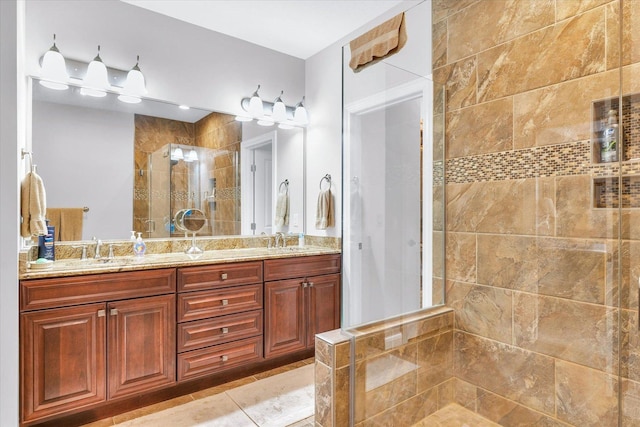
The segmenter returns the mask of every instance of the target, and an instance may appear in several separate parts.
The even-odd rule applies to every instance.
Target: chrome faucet
[[[276,232],[275,235],[275,246],[276,248],[281,247],[286,247],[286,240],[285,236],[283,232]],[[281,245],[280,247],[280,243],[281,241]]]
[[[102,242],[101,240],[96,238],[97,237],[93,237],[93,239],[96,243],[94,258],[94,259],[98,259],[101,258],[101,253],[100,255],[101,250]]]

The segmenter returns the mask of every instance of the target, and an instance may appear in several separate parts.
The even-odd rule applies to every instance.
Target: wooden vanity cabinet
[[[23,423],[27,424],[52,416],[74,411],[113,399],[131,396],[175,383],[175,268],[125,273],[112,273],[60,278],[26,280],[21,282],[20,346],[21,410]]]
[[[178,381],[189,380],[213,374],[246,364],[263,360],[263,269],[262,261],[245,262],[193,267],[186,267],[178,269],[177,337]]]
[[[340,255],[322,255],[316,256],[264,260],[265,296],[265,359],[314,347],[315,334],[338,328],[340,323]]]

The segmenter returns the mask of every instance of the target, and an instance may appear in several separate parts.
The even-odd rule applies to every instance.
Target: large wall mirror
[[[30,80],[31,96],[31,134],[33,160],[46,188],[48,213],[61,222],[68,240],[109,239],[127,239],[131,231],[142,232],[146,238],[184,237],[184,233],[175,227],[173,216],[182,209],[201,209],[207,217],[207,225],[198,234],[204,236],[246,235],[277,232],[304,232],[304,158],[304,130],[300,128],[286,129],[260,126],[253,122],[238,122],[233,115],[191,108],[183,110],[173,103],[146,99],[136,105],[119,102],[113,92],[100,99],[81,95],[79,88],[72,86],[64,92],[42,87],[35,78]],[[285,191],[289,207],[286,221],[276,221],[276,201],[283,198]],[[65,223],[64,212],[77,212],[82,211],[82,223]]]

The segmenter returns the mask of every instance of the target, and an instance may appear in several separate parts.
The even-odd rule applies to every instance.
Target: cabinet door
[[[307,346],[311,347],[315,345],[315,335],[324,332],[339,328],[340,324],[340,274],[331,274],[329,275],[311,277],[307,279],[309,296],[309,308],[307,338]]]
[[[104,401],[106,393],[106,364],[105,345],[106,339],[105,304],[92,304],[83,306],[59,309],[53,309],[21,314],[21,350],[22,416],[24,422],[73,409]]]
[[[306,324],[304,316],[304,291],[301,279],[265,282],[265,358],[273,357],[306,348]]]
[[[109,399],[120,397],[175,383],[175,295],[164,295],[109,303],[107,311],[108,323]]]

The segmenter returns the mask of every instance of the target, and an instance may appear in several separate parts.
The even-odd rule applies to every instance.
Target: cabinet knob
[[[308,285],[309,284],[305,281],[301,283],[304,289],[305,288],[308,286]]]
[[[117,308],[114,308],[110,309],[110,315],[112,315],[113,316],[118,314],[118,310]]]
[[[227,334],[229,331],[230,330],[226,327],[225,327],[221,328],[222,335],[223,334]]]
[[[223,362],[229,361],[228,360],[228,356],[226,355],[225,355],[221,356],[222,363]]]
[[[229,303],[228,299],[223,299],[222,298],[221,303],[223,306],[227,306]]]
[[[97,315],[99,317],[105,317],[106,315],[106,310],[102,309],[100,310],[98,310]]]
[[[221,280],[227,280],[228,276],[228,274],[226,273],[221,273],[220,278],[221,276]]]
[[[312,282],[308,282],[308,286],[311,287],[315,286],[314,285],[314,283]]]

